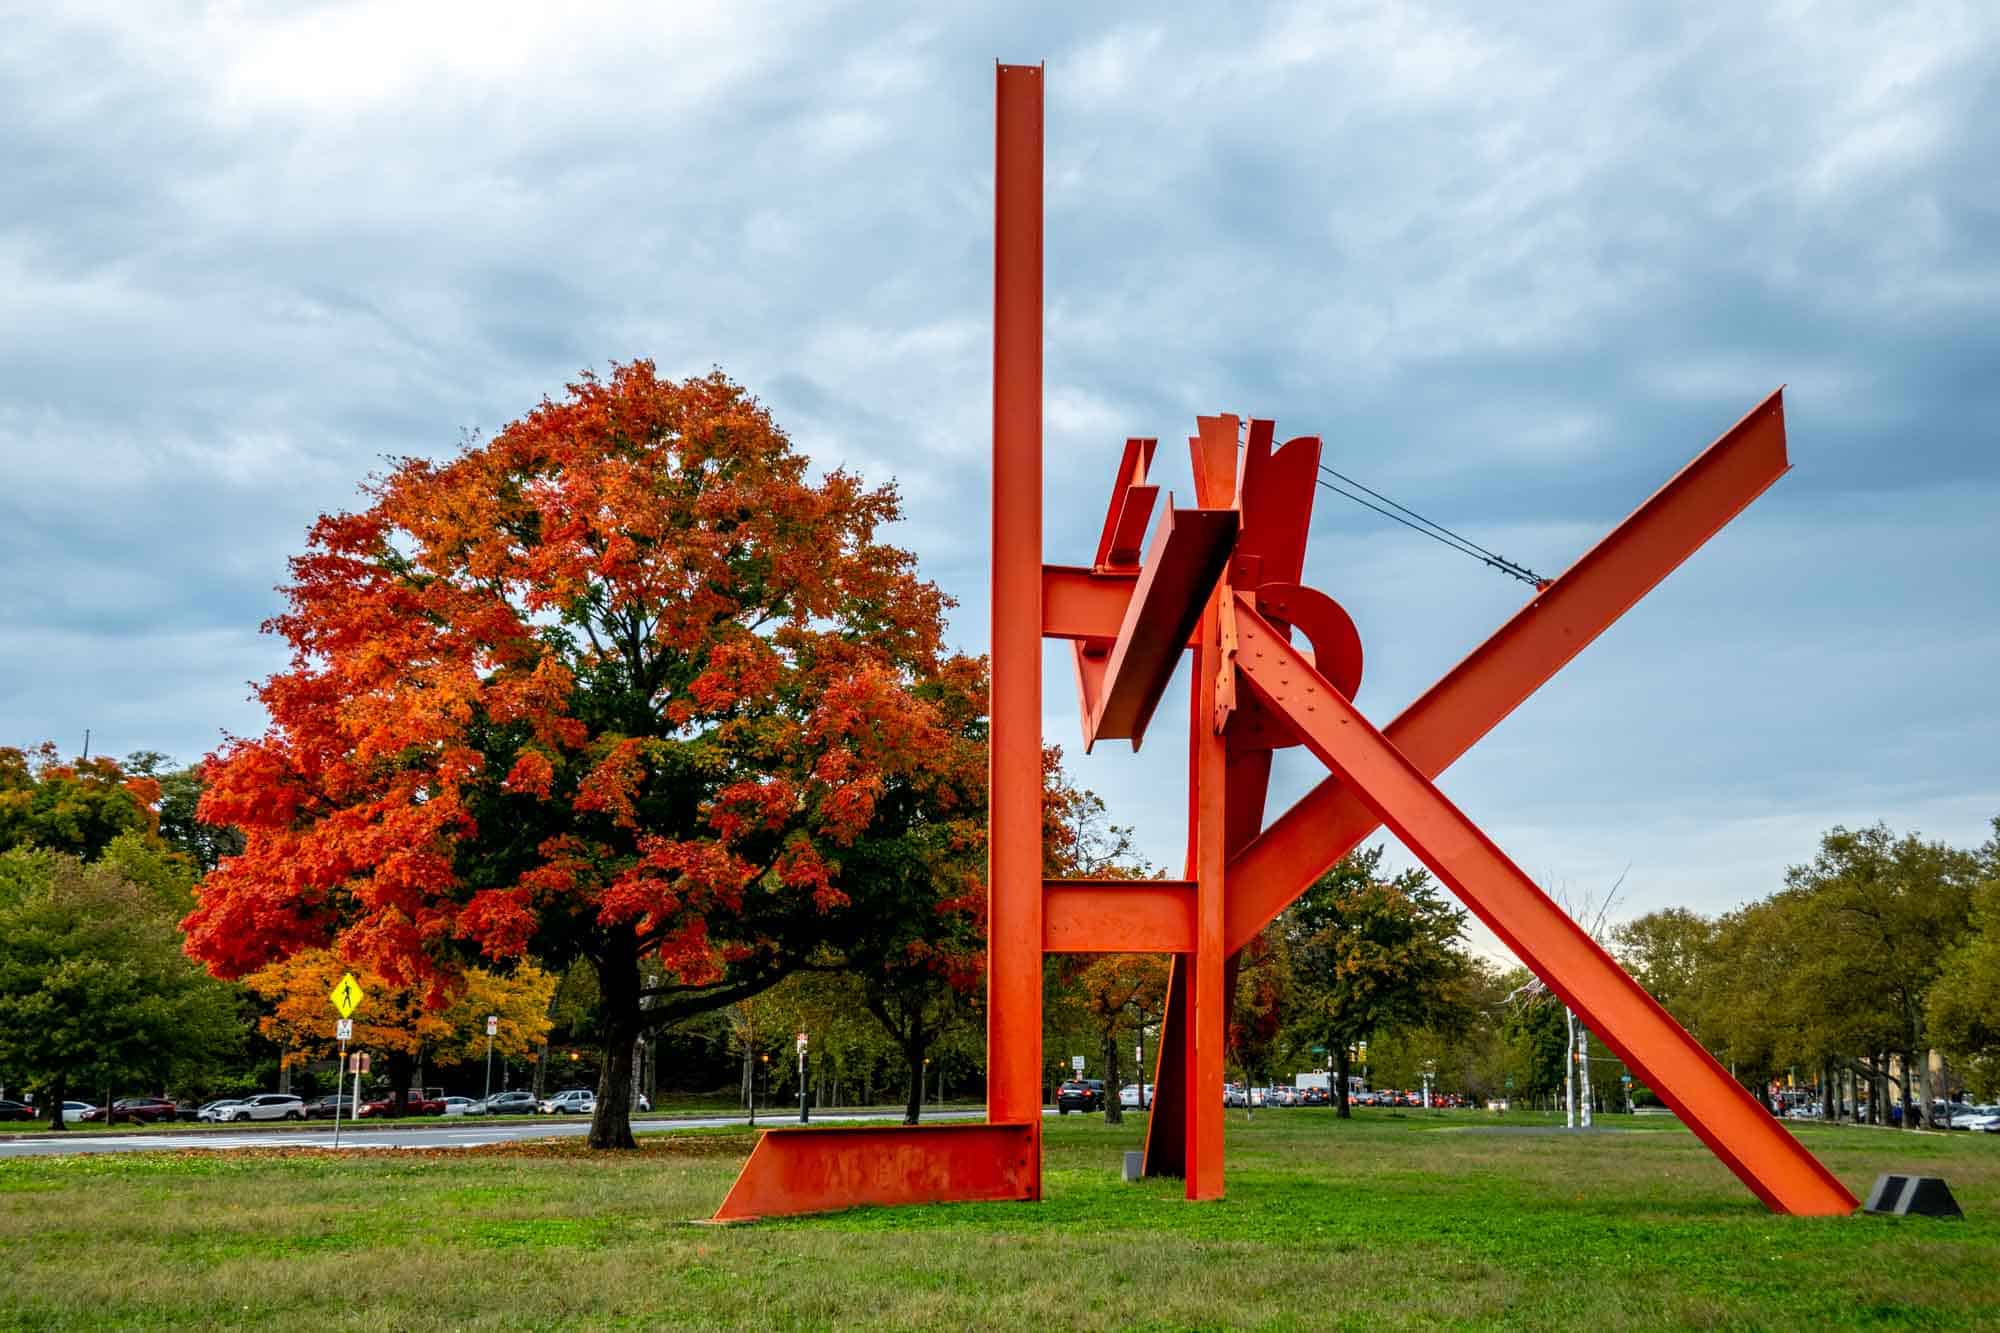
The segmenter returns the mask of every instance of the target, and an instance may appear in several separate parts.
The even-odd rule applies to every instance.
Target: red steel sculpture
[[[1272,421],[1203,416],[1190,443],[1196,506],[1155,515],[1159,488],[1147,480],[1157,441],[1126,441],[1094,559],[1087,567],[1041,563],[1043,69],[1000,65],[997,75],[994,379],[988,1122],[981,1124],[771,1130],[762,1137],[715,1219],[738,1220],[859,1205],[1040,1198],[1043,953],[1163,951],[1173,959],[1145,1156],[1147,1174],[1180,1176],[1191,1201],[1224,1193],[1223,1066],[1231,958],[1303,889],[1378,828],[1387,827],[1542,979],[1774,1212],[1849,1214],[1857,1200],[1433,784],[1433,779],[1787,470],[1781,391],[1772,393],[1382,730],[1352,706],[1363,658],[1354,623],[1333,599],[1299,583],[1322,442],[1306,435],[1276,446]],[[1043,637],[1071,641],[1086,743],[1125,738],[1136,747],[1184,652],[1193,655],[1187,867],[1180,881],[1042,881],[1040,648]],[[1263,819],[1273,751],[1302,743],[1331,774],[1267,827]]]

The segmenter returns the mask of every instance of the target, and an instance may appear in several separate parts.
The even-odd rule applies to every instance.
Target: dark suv
[[[105,1108],[97,1108],[85,1113],[80,1120],[116,1123],[121,1121],[147,1124],[174,1120],[176,1112],[176,1102],[162,1098],[138,1097],[117,1100],[107,1112]]]
[[[1103,1110],[1105,1103],[1105,1083],[1098,1079],[1083,1079],[1066,1082],[1060,1086],[1056,1100],[1059,1113],[1067,1115],[1071,1110],[1089,1112]]]

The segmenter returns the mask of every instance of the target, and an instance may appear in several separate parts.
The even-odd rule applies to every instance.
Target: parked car
[[[337,1108],[340,1119],[351,1119],[354,1114],[354,1102],[351,1096],[339,1094],[329,1094],[309,1102],[304,1105],[304,1114],[307,1119],[334,1119]]]
[[[1059,1113],[1067,1115],[1072,1110],[1084,1112],[1100,1111],[1104,1108],[1106,1096],[1104,1081],[1099,1079],[1074,1079],[1064,1083],[1059,1087],[1056,1100]]]
[[[1988,1123],[2000,1118],[2000,1105],[1974,1105],[1952,1115],[1947,1124],[1948,1129],[1979,1130],[1986,1128]]]
[[[534,1114],[537,1110],[537,1103],[533,1093],[527,1090],[511,1090],[492,1094],[483,1104],[486,1114],[499,1115]]]
[[[1301,1103],[1306,1106],[1331,1106],[1331,1095],[1328,1089],[1315,1086],[1304,1089],[1301,1095]]]
[[[98,1109],[94,1104],[86,1102],[73,1100],[68,1100],[63,1103],[63,1118],[65,1122],[79,1121],[89,1113]]]
[[[240,1104],[241,1099],[230,1098],[211,1101],[194,1109],[193,1118],[199,1122],[218,1122],[221,1118],[221,1113]]]
[[[406,1094],[404,1109],[399,1112],[394,1094],[384,1094],[361,1103],[356,1118],[391,1118],[399,1114],[420,1115],[440,1115],[444,1113],[444,1100],[440,1089],[413,1089]]]
[[[1274,1106],[1291,1107],[1301,1105],[1300,1094],[1296,1088],[1286,1085],[1272,1087],[1267,1102]]]
[[[80,1118],[87,1121],[115,1123],[124,1122],[150,1124],[173,1119],[176,1113],[176,1102],[162,1098],[140,1097],[117,1099],[108,1110],[94,1107]]]
[[[462,1096],[453,1095],[443,1098],[443,1116],[485,1115],[485,1107],[482,1102]]]
[[[1137,1109],[1141,1107],[1141,1096],[1139,1084],[1126,1084],[1120,1091],[1120,1102],[1122,1107]],[[1144,1105],[1149,1109],[1154,1099],[1154,1085],[1146,1084],[1144,1090]]]
[[[544,1114],[595,1114],[595,1094],[591,1089],[575,1088],[559,1092],[538,1104],[538,1112]]]
[[[298,1121],[305,1119],[303,1099],[292,1094],[263,1094],[241,1100],[217,1112],[215,1120],[228,1123],[247,1121],[282,1120]]]
[[[37,1113],[35,1108],[26,1104],[8,1099],[0,1099],[0,1120],[33,1120]]]

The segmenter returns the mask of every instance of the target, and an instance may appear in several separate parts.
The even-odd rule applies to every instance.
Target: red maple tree
[[[949,846],[955,811],[983,796],[983,773],[970,773],[964,723],[915,686],[972,670],[939,654],[945,598],[878,529],[900,516],[897,494],[837,469],[817,479],[763,406],[719,372],[674,382],[643,360],[579,379],[564,396],[441,464],[410,458],[370,484],[366,510],[322,517],[292,567],[285,611],[266,626],[293,646],[291,665],[258,688],[271,725],[210,757],[200,818],[242,830],[245,847],[208,876],[185,926],[189,951],[225,977],[328,944],[393,979],[426,979],[439,1003],[469,960],[533,958],[553,969],[586,959],[598,974],[604,1071],[592,1144],[629,1146],[630,1056],[638,1034],[753,994],[871,928],[876,877],[849,869]],[[942,814],[913,821],[913,804]]]

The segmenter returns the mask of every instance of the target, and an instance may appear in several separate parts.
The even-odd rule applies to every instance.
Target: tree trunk
[[[637,1148],[630,1126],[633,1082],[633,1054],[641,1012],[640,1003],[641,976],[636,943],[630,937],[614,931],[603,955],[595,960],[599,974],[603,1041],[601,1051],[602,1066],[588,1143],[593,1150],[629,1150]]]
[[[1335,1038],[1330,1044],[1334,1047],[1334,1086],[1331,1090],[1338,1118],[1351,1119],[1351,1112],[1348,1096],[1350,1061],[1346,1045]]]
[[[1926,1127],[1932,1127],[1931,1122],[1935,1100],[1929,1053],[1923,1038],[1921,1016],[1913,1016],[1911,1023],[1912,1035],[1912,1044],[1919,1062],[1917,1083],[1921,1113]]]
[[[411,1080],[418,1066],[416,1059],[410,1054],[392,1054],[386,1062],[392,1087],[392,1114],[399,1118],[409,1114],[408,1096]]]
[[[637,1146],[631,1130],[633,1066],[633,1040],[629,1037],[612,1036],[602,1050],[603,1063],[588,1142],[591,1149],[633,1149]]]
[[[50,1086],[50,1114],[51,1128],[60,1131],[67,1131],[67,1125],[64,1115],[64,1104],[66,1100],[67,1082],[66,1072],[58,1070]]]
[[[1105,1122],[1109,1125],[1122,1125],[1122,1099],[1120,1095],[1119,1057],[1118,1040],[1108,1033],[1103,1040],[1103,1054],[1106,1071],[1106,1084],[1107,1092],[1104,1109]]]
[[[1902,1055],[1902,1076],[1899,1086],[1899,1096],[1902,1109],[1901,1129],[1912,1129],[1916,1128],[1912,1094],[1912,1054],[1906,1050]]]
[[[924,1052],[927,1046],[919,1029],[918,1035],[904,1046],[904,1053],[908,1068],[908,1092],[905,1109],[904,1125],[918,1125],[924,1094],[924,1082],[926,1071]]]

